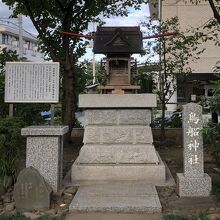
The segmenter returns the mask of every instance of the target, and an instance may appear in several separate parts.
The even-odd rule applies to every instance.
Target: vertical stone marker
[[[196,197],[203,196],[209,196],[211,191],[211,179],[209,175],[204,172],[203,146],[203,139],[201,129],[203,128],[202,113],[202,107],[194,103],[190,103],[183,106],[183,137],[184,151],[183,155],[184,167],[184,173],[177,173],[177,182],[178,192],[180,196]]]

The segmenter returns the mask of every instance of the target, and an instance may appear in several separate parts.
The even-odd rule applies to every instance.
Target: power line
[[[11,24],[17,27],[18,29],[19,27],[19,25],[14,22],[9,21],[5,18],[0,18],[0,23],[1,21],[4,25],[4,23],[9,24]],[[26,33],[30,35],[34,38],[37,39],[37,37],[33,34],[27,31],[23,28],[21,29]],[[3,21],[6,20],[8,21]]]

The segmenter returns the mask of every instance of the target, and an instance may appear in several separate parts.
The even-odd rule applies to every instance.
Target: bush
[[[0,175],[1,177],[8,176],[12,176],[14,179],[16,175],[16,161],[19,155],[20,149],[24,148],[25,144],[24,139],[21,135],[21,128],[25,126],[25,124],[22,119],[16,118],[3,118],[5,119],[0,119]]]
[[[19,213],[17,213],[10,215],[5,215],[7,214],[0,215],[0,220],[30,220],[30,219]]]
[[[212,185],[212,194],[214,194],[215,195],[217,200],[220,201],[220,182],[213,182]]]
[[[220,124],[216,124],[216,123],[209,122],[205,128],[203,128],[204,140],[206,143],[210,144],[211,148],[211,152],[216,162],[217,167],[220,167]]]
[[[0,215],[0,220],[29,220],[31,219],[26,217],[20,213],[16,213],[14,214],[6,214]],[[61,217],[57,217],[47,216],[43,216],[36,219],[39,220],[62,220],[65,218]]]
[[[164,218],[162,219],[167,220],[209,220],[209,219],[206,214],[202,213],[198,214],[200,215],[190,217],[186,216],[178,215],[172,215],[174,214],[164,216]]]

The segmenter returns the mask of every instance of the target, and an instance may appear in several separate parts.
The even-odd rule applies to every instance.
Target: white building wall
[[[19,30],[6,25],[1,25],[0,23],[0,50],[4,49],[2,48],[6,48],[9,50],[17,51],[18,55],[19,53],[19,41],[18,37],[19,37]],[[42,62],[40,61],[44,61],[44,54],[38,51],[37,44],[37,38],[31,35],[29,35],[26,33],[24,33],[23,38],[23,57],[27,58],[28,61],[33,61],[31,62],[37,61]],[[4,42],[3,43],[3,38],[5,37],[8,39]]]
[[[213,13],[209,5],[208,1],[202,0],[197,5],[190,3],[190,0],[151,0],[150,3],[150,11],[153,18],[157,19],[160,14],[163,21],[169,18],[176,16],[179,18],[180,27],[186,36],[190,32],[187,30],[191,29],[201,27],[211,18],[213,18]],[[199,47],[201,49],[205,48],[205,52],[200,55],[200,59],[195,61],[190,61],[190,65],[194,73],[213,73],[213,69],[216,63],[216,62],[220,60],[220,47],[215,46],[211,40],[207,42],[203,42]],[[176,92],[172,98],[171,98],[170,102],[177,102],[177,96]],[[174,105],[167,105],[168,112],[174,110]],[[159,12],[159,1],[162,2],[161,13],[157,13]],[[206,94],[208,89],[205,87]],[[156,13],[156,17],[154,16]]]
[[[178,16],[180,24],[181,30],[186,36],[189,32],[189,29],[201,27],[211,18],[213,17],[213,13],[209,5],[208,1],[203,0],[197,5],[193,4],[188,0],[187,1],[183,0],[162,0],[162,20],[165,20],[169,18],[174,16]],[[194,72],[203,73],[213,73],[213,68],[219,59],[220,51],[220,47],[215,46],[211,40],[207,42],[203,42],[199,48],[201,49],[205,48],[205,51],[201,55],[200,59],[194,62],[192,61],[190,65]]]

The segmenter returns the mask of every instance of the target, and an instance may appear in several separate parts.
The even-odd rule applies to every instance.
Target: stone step
[[[137,145],[129,144],[98,144],[85,144],[81,149],[78,159],[78,163],[81,164],[98,164],[96,163],[105,164],[122,164],[124,163],[129,164],[127,163],[136,164],[157,164],[159,163],[159,159],[156,153],[154,146],[150,144],[141,144]]]
[[[128,181],[124,182],[114,182],[103,184],[96,183],[96,184],[84,186],[80,186],[69,208],[70,212],[75,212],[73,211],[82,212],[105,212],[128,213],[160,213],[162,208],[159,199],[155,186],[149,185],[144,182],[135,181],[131,182]]]
[[[115,144],[113,143],[120,144],[152,144],[153,140],[152,134],[151,127],[147,126],[138,126],[132,125],[134,126],[125,125],[127,126],[86,126],[85,129],[84,134],[84,138],[83,140],[84,144],[90,144],[88,143],[95,144]]]
[[[159,164],[122,164],[79,164],[77,159],[72,167],[71,172],[71,178],[73,184],[78,183],[85,181],[90,181],[94,180],[101,181],[108,181],[133,180],[145,180],[149,183],[162,182],[166,182],[166,168],[162,160],[158,156],[159,160]]]

